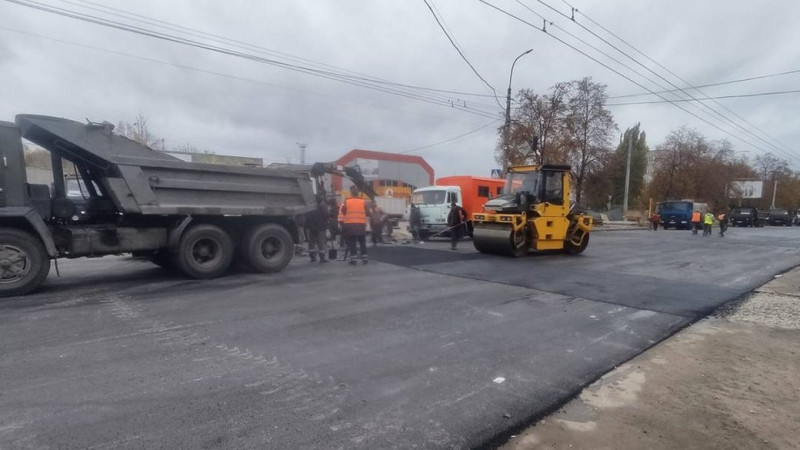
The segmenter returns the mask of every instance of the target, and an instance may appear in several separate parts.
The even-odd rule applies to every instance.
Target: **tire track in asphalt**
[[[347,409],[353,408],[350,386],[335,379],[282,362],[275,355],[266,355],[220,341],[202,333],[195,332],[196,325],[179,325],[174,322],[151,318],[134,300],[125,295],[108,295],[103,302],[108,304],[111,314],[121,321],[138,323],[145,327],[135,335],[154,335],[154,341],[163,346],[172,347],[178,346],[203,351],[190,361],[208,368],[211,363],[216,367],[224,365],[224,369],[189,380],[188,383],[207,382],[216,379],[232,379],[231,374],[255,370],[255,374],[247,374],[240,387],[254,391],[268,399],[270,415],[282,410],[287,417],[302,415],[313,422],[322,424],[327,431],[319,435],[344,433],[351,444],[348,448],[370,448],[384,437],[403,431],[411,432],[402,407],[376,413],[372,420],[356,422],[345,418]],[[440,447],[460,447],[464,439],[451,435],[439,422],[430,422],[422,429],[412,431],[426,436],[426,441],[436,443]]]
[[[347,393],[343,384],[337,383],[333,377],[325,377],[316,372],[310,373],[303,369],[279,361],[277,357],[260,354],[248,349],[230,345],[172,322],[149,318],[144,311],[122,295],[109,295],[105,301],[110,307],[111,313],[117,318],[124,321],[135,321],[144,325],[143,333],[154,335],[154,341],[163,346],[180,346],[196,350],[200,349],[207,354],[193,359],[192,363],[201,363],[207,368],[210,363],[225,364],[228,369],[215,375],[194,378],[190,382],[198,382],[210,379],[227,377],[233,372],[240,372],[256,369],[258,379],[242,385],[247,389],[258,389],[259,394],[267,397],[272,401],[286,404],[285,409],[297,413],[314,408],[317,413],[312,416],[312,420],[324,420],[333,416],[340,410],[337,404],[342,403]],[[307,390],[311,386],[322,390],[313,394]],[[233,362],[233,368],[226,365]]]

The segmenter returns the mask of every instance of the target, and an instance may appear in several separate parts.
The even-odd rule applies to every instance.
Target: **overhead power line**
[[[87,0],[76,0],[82,4],[67,0],[58,0],[64,3],[126,19],[166,29],[217,42],[221,42],[280,57],[334,70],[367,78],[378,82],[411,89],[476,97],[484,97],[489,98],[495,96],[488,94],[483,94],[426,87],[394,82],[388,80],[309,59],[257,45],[188,27],[105,5]],[[82,5],[81,4],[95,5],[95,7]]]
[[[275,88],[288,90],[310,95],[325,97],[357,103],[363,104],[384,109],[393,109],[401,111],[407,114],[417,114],[404,109],[387,107],[387,106],[350,98],[344,98],[289,86],[285,86],[256,79],[243,77],[227,73],[220,72],[143,56],[70,41],[51,37],[25,31],[0,26],[0,30],[11,32],[63,44],[124,57],[156,64],[173,67],[183,70],[201,73],[234,80]]]
[[[402,154],[405,154],[429,148],[440,145],[457,141],[462,139],[469,135],[476,133],[494,124],[498,123],[502,119],[496,119],[472,130],[445,140],[434,143],[421,146],[398,152]]]
[[[686,85],[686,89],[694,90],[704,96],[709,96],[699,88],[708,86],[693,86],[687,81],[634,46],[619,36],[600,24],[584,13],[583,13],[565,0],[561,0],[572,10],[572,15],[570,19],[579,26],[593,34],[593,32],[575,20],[576,13],[587,19],[593,24],[636,52]],[[746,124],[759,132],[777,144],[770,143],[741,125],[737,124],[736,125],[761,141],[766,143],[780,152],[794,159],[794,151],[735,112],[719,102],[712,99],[711,101]],[[766,78],[777,75],[784,75],[782,74],[777,74],[750,78],[755,79]],[[796,73],[799,71],[791,71],[783,74]],[[747,79],[743,81],[748,81],[751,79]],[[704,106],[708,106],[701,102]],[[734,122],[728,118],[729,121]]]
[[[726,81],[692,86],[691,89],[710,87],[733,84],[762,79],[787,75],[800,73],[800,70],[789,71],[764,75]],[[613,96],[609,96],[608,99],[616,99],[650,95],[653,95],[647,91],[642,93],[630,94]],[[657,93],[664,93],[678,91],[676,90],[657,91]]]
[[[746,94],[719,96],[700,98],[703,100],[726,99],[731,98],[741,98],[765,96],[789,94],[800,93],[800,90],[790,90],[786,91],[780,91]],[[655,100],[653,101],[630,102],[618,103],[607,103],[606,106],[640,105],[645,104],[667,103],[663,100]],[[696,99],[680,99],[676,100],[671,100],[668,102],[687,102],[696,101]]]
[[[498,102],[498,106],[502,109],[502,106],[497,99],[497,94],[495,88],[482,77],[465,55],[456,43],[453,38],[443,25],[428,0],[423,0],[423,1],[433,16],[439,27],[460,56],[473,72],[494,94],[495,101]]]
[[[668,102],[672,103],[672,105],[712,127],[753,147],[758,148],[758,146],[735,134],[726,130],[704,118],[688,110],[677,103],[671,102],[661,94],[657,94],[651,89],[594,57],[581,50],[573,45],[537,26],[485,0],[477,0],[480,2],[520,22],[525,24],[538,31],[542,32],[566,46],[597,63],[627,80]]]
[[[446,99],[419,92],[410,92],[398,86],[392,86],[366,77],[354,76],[290,63],[213,45],[178,36],[172,35],[149,29],[139,27],[44,4],[28,0],[5,0],[11,3],[78,20],[158,39],[178,44],[197,48],[286,69],[361,87],[452,108],[473,114],[491,118],[496,117],[496,112],[481,110],[487,106],[476,104],[469,108],[464,100]]]
[[[753,132],[748,128],[735,121],[726,115],[718,111],[712,106],[688,92],[686,90],[696,90],[707,97],[707,95],[693,87],[682,88],[644,64],[629,54],[574,19],[574,14],[577,10],[574,9],[572,16],[567,15],[542,0],[535,0],[539,3],[545,6],[573,23],[635,63],[676,89],[667,91],[677,97],[677,91],[686,96],[692,101],[696,101],[699,105],[692,103],[692,106],[698,108],[701,112],[713,114],[717,118],[722,120],[728,123],[738,130],[773,148],[778,151],[785,152],[785,150],[770,142]],[[633,72],[638,74],[652,83],[664,89],[663,85],[644,76],[637,71],[633,70]],[[607,57],[610,57],[579,38],[575,38]],[[663,68],[686,84],[690,84],[667,69]],[[723,105],[713,100],[711,100],[731,113],[735,114]],[[653,60],[642,52],[639,52],[651,61]],[[764,151],[765,150],[748,142],[749,144]],[[708,111],[703,110],[700,105],[708,109]],[[619,41],[622,38],[615,36]],[[629,47],[634,48],[626,42],[625,42]],[[620,62],[612,58],[611,59],[618,63]],[[529,11],[531,9],[523,4]],[[622,65],[630,70],[628,66]],[[731,132],[727,134],[734,136]],[[516,2],[522,4],[519,0]]]

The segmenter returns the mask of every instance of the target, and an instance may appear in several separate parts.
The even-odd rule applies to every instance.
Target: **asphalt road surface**
[[[726,238],[694,236],[685,231],[623,231],[592,234],[590,246],[582,256],[534,255],[517,259],[476,254],[467,240],[453,253],[446,242],[373,248],[371,264],[353,267],[342,263],[312,264],[298,257],[283,273],[271,275],[241,273],[210,281],[187,280],[142,261],[121,257],[60,262],[61,279],[52,276],[37,294],[0,301],[0,448],[188,448],[468,448],[494,445],[571,398],[585,385],[727,301],[735,299],[783,271],[800,264],[800,228],[731,229]]]

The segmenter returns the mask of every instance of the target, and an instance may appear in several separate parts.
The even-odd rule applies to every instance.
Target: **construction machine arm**
[[[346,177],[351,180],[358,189],[363,192],[373,201],[377,194],[372,187],[371,183],[365,180],[358,166],[343,166],[332,163],[322,163],[318,162],[313,165],[310,172],[312,176],[319,181],[320,177],[325,174],[332,174]]]

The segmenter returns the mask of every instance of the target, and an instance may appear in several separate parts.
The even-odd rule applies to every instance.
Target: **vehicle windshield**
[[[85,199],[90,197],[90,193],[87,189],[85,182],[81,179],[70,178],[65,180],[66,194],[67,198],[78,199],[83,198]],[[101,190],[95,182],[91,182],[97,195],[102,196]]]
[[[736,208],[735,210],[734,208],[733,214],[742,215],[750,215],[752,211],[751,210],[750,208]]]
[[[416,205],[440,205],[445,203],[446,197],[446,190],[431,190],[429,191],[414,192],[412,195],[412,202]]]
[[[82,180],[72,179],[66,179],[66,195],[69,197],[89,197],[85,184]]]
[[[508,174],[504,191],[504,193],[515,193],[523,191],[526,191],[533,195],[537,195],[541,181],[541,172],[537,171],[531,172],[512,172]]]
[[[659,206],[659,212],[683,212],[692,210],[692,202],[680,201],[673,201],[669,202],[662,202]]]
[[[786,210],[773,210],[769,212],[770,215],[774,215],[778,216],[779,215],[784,216],[788,216],[788,211]]]

